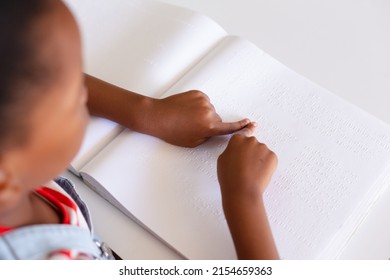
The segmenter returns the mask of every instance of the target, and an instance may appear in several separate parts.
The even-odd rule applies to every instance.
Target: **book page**
[[[78,171],[97,153],[108,143],[118,135],[124,128],[108,120],[96,117],[91,117],[85,133],[84,139],[82,145],[79,150],[77,155],[73,160],[70,167],[72,172],[77,175]]]
[[[219,25],[201,14],[178,7],[154,1],[142,0],[117,0],[113,1],[99,0],[67,0],[66,2],[72,10],[78,21],[84,46],[85,71],[89,74],[134,92],[153,97],[159,97],[224,37],[226,33]],[[118,129],[115,124],[95,118],[93,124],[89,127],[83,147],[76,158],[73,167],[80,167],[80,162],[84,163],[86,157],[97,152],[117,133]]]
[[[279,165],[265,194],[265,203],[274,237],[281,257],[287,259],[335,258],[374,201],[389,184],[390,150],[390,130],[389,126],[309,81],[283,65],[247,41],[234,37],[230,37],[206,57],[183,78],[168,91],[167,95],[196,88],[207,93],[216,109],[224,121],[234,121],[247,117],[259,124],[255,136],[278,155]],[[235,259],[234,249],[222,210],[220,192],[216,174],[216,160],[226,146],[229,136],[215,137],[195,149],[179,148],[145,135],[124,131],[83,170],[94,178],[139,220],[189,259]]]

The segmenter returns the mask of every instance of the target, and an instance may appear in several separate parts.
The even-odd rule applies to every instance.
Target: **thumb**
[[[254,131],[256,130],[257,124],[256,122],[250,122],[250,123],[240,130],[234,133],[235,134],[241,135],[245,137],[249,137],[253,135]]]

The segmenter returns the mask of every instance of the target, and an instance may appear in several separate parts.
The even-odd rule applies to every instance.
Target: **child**
[[[108,118],[136,131],[158,137],[172,144],[194,148],[213,136],[236,132],[218,161],[218,176],[221,187],[224,210],[236,249],[238,257],[247,259],[258,258],[274,259],[278,257],[266,216],[262,200],[262,194],[270,180],[277,164],[276,156],[264,145],[251,136],[255,128],[255,124],[246,119],[231,123],[223,123],[206,95],[198,91],[191,91],[159,100],[133,93],[83,74],[79,32],[73,16],[60,0],[40,0],[34,1],[15,0],[0,2],[0,59],[1,63],[0,92],[0,259],[112,259],[109,249],[93,235],[87,210],[70,182],[61,178],[51,181],[67,167],[80,147],[88,120],[88,109],[92,114]]]

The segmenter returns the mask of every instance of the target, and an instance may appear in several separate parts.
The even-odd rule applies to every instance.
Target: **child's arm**
[[[175,95],[162,99],[157,99],[148,97],[128,91],[110,84],[88,75],[86,75],[86,82],[89,92],[89,96],[88,107],[91,114],[107,118],[131,129],[139,132],[155,136],[169,143],[180,146],[191,147],[198,146],[212,136],[227,134],[240,130],[248,124],[249,120],[245,119],[237,122],[228,123],[224,123],[216,112],[206,95],[198,91],[191,91]]]
[[[265,189],[270,181],[275,169],[277,165],[277,158],[273,152],[268,149],[265,145],[258,142],[255,137],[250,137],[256,126],[252,123],[241,131],[233,135],[226,149],[221,155],[218,160],[218,177],[221,188],[223,208],[236,250],[239,259],[279,259],[278,254],[269,225],[264,206],[262,196]]]

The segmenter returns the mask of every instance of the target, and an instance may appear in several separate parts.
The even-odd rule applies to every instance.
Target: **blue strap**
[[[88,225],[90,230],[93,232],[91,219],[90,216],[88,208],[84,201],[82,200],[76,191],[75,188],[74,184],[68,179],[63,177],[57,177],[55,180],[56,183],[69,194],[76,203],[81,211]]]
[[[0,259],[21,259],[25,260],[30,259],[45,259],[51,253],[59,250],[63,250],[77,248],[78,251],[88,254],[95,258],[100,258],[102,253],[102,252],[92,238],[90,232],[86,229],[80,227],[69,225],[33,225],[35,226],[22,227],[0,236]]]

